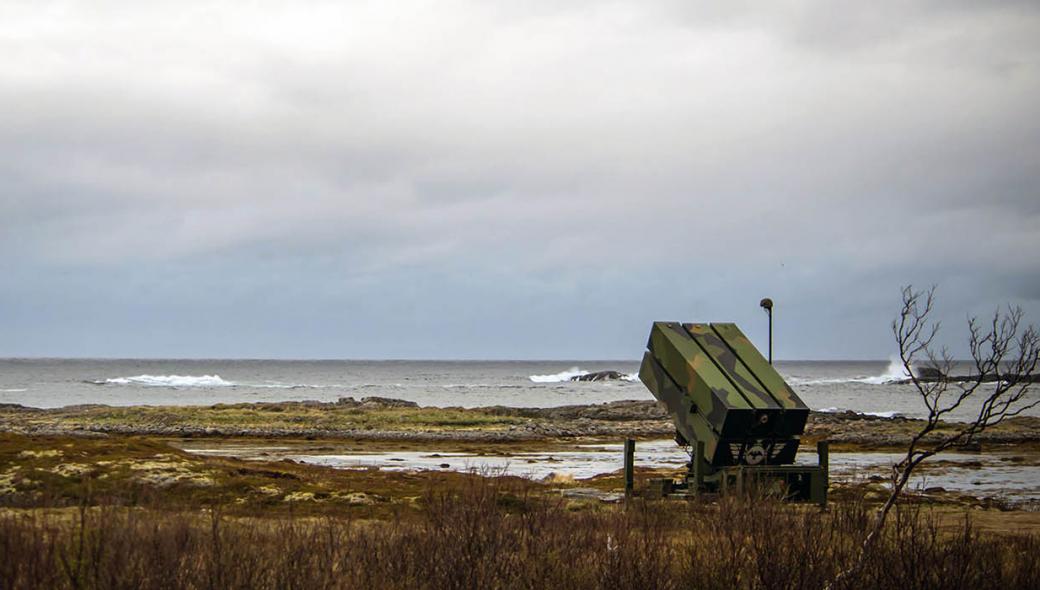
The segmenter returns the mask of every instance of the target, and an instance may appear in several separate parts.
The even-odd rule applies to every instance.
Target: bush
[[[870,520],[862,504],[836,505],[830,513],[764,498],[725,498],[715,504],[636,501],[624,507],[597,507],[572,512],[560,501],[530,495],[530,488],[494,478],[476,478],[459,493],[427,493],[421,515],[363,522],[334,518],[229,519],[216,511],[178,512],[111,506],[67,510],[7,512],[0,519],[0,588],[423,588],[454,589],[535,588],[631,588],[780,589],[821,588],[855,558]],[[967,520],[952,533],[918,508],[900,507],[856,579],[841,580],[847,588],[940,588],[981,590],[1035,587],[1040,575],[1034,558],[1040,545],[1036,536],[981,536]]]

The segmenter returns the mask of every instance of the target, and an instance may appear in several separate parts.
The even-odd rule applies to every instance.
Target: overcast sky
[[[936,285],[948,343],[961,352],[966,318],[1010,301],[1040,321],[1040,2],[692,2],[453,2],[57,2],[5,0],[0,5],[0,356],[637,359],[653,320],[737,321],[763,348],[766,324],[759,298],[776,300],[776,356],[789,359],[887,358],[894,351],[889,328],[903,284]]]

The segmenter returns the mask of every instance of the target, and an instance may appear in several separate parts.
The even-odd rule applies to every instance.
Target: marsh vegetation
[[[450,489],[429,489],[420,496],[417,509],[398,510],[381,519],[356,519],[347,514],[303,515],[292,512],[264,518],[227,516],[218,505],[194,510],[164,510],[161,504],[129,506],[109,501],[63,509],[3,512],[0,522],[0,587],[11,588],[641,588],[771,589],[820,588],[856,556],[871,522],[869,506],[855,501],[841,503],[828,512],[778,502],[768,497],[729,497],[713,503],[636,501],[620,506],[576,505],[559,497],[540,494],[519,480],[473,477]],[[998,589],[1033,588],[1040,575],[1038,536],[980,534],[969,517],[945,518],[917,506],[899,506],[862,569],[842,584],[849,588],[945,588]]]

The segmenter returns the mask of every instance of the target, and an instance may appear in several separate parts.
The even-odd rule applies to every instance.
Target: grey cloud
[[[587,356],[636,355],[646,322],[666,312],[687,317],[755,316],[758,295],[773,292],[807,333],[796,355],[885,356],[888,315],[903,282],[950,284],[950,309],[977,310],[1003,299],[1030,298],[1038,236],[1040,129],[1040,16],[1032,3],[886,3],[837,7],[829,3],[559,3],[315,4],[309,11],[287,10],[278,3],[228,4],[202,9],[158,3],[6,4],[0,12],[0,221],[0,266],[20,283],[7,289],[9,340],[0,339],[0,353],[17,354],[32,325],[40,324],[34,352],[69,341],[73,332],[29,305],[89,310],[125,339],[122,349],[75,332],[80,345],[63,351],[148,350],[113,301],[141,311],[138,320],[174,328],[183,317],[234,318],[230,336],[209,335],[214,354],[235,355],[258,325],[286,325],[281,342],[257,343],[252,353],[293,356],[295,350],[336,351],[340,329],[371,340],[380,329],[417,316],[432,333],[407,350],[388,341],[341,351],[350,355]],[[500,316],[515,320],[516,338],[498,344],[483,340],[477,326]],[[171,354],[189,346],[190,336],[178,335],[153,353]],[[839,326],[881,329],[860,340],[842,337]],[[437,343],[442,329],[459,333],[454,349]],[[139,304],[123,299],[125,286],[137,284]],[[238,293],[233,310],[213,292]],[[339,310],[352,318],[321,323]]]

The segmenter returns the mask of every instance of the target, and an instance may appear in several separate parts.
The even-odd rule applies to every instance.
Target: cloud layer
[[[968,313],[987,313],[1006,300],[1040,313],[1040,43],[1040,12],[1034,3],[884,2],[852,9],[823,2],[732,3],[686,2],[543,3],[431,2],[314,3],[242,2],[199,7],[184,3],[11,3],[0,11],[0,272],[0,355],[636,358],[652,319],[734,319],[761,337],[760,296],[777,299],[778,350],[785,358],[882,358],[892,351],[887,330],[902,283],[938,284],[952,344]]]

